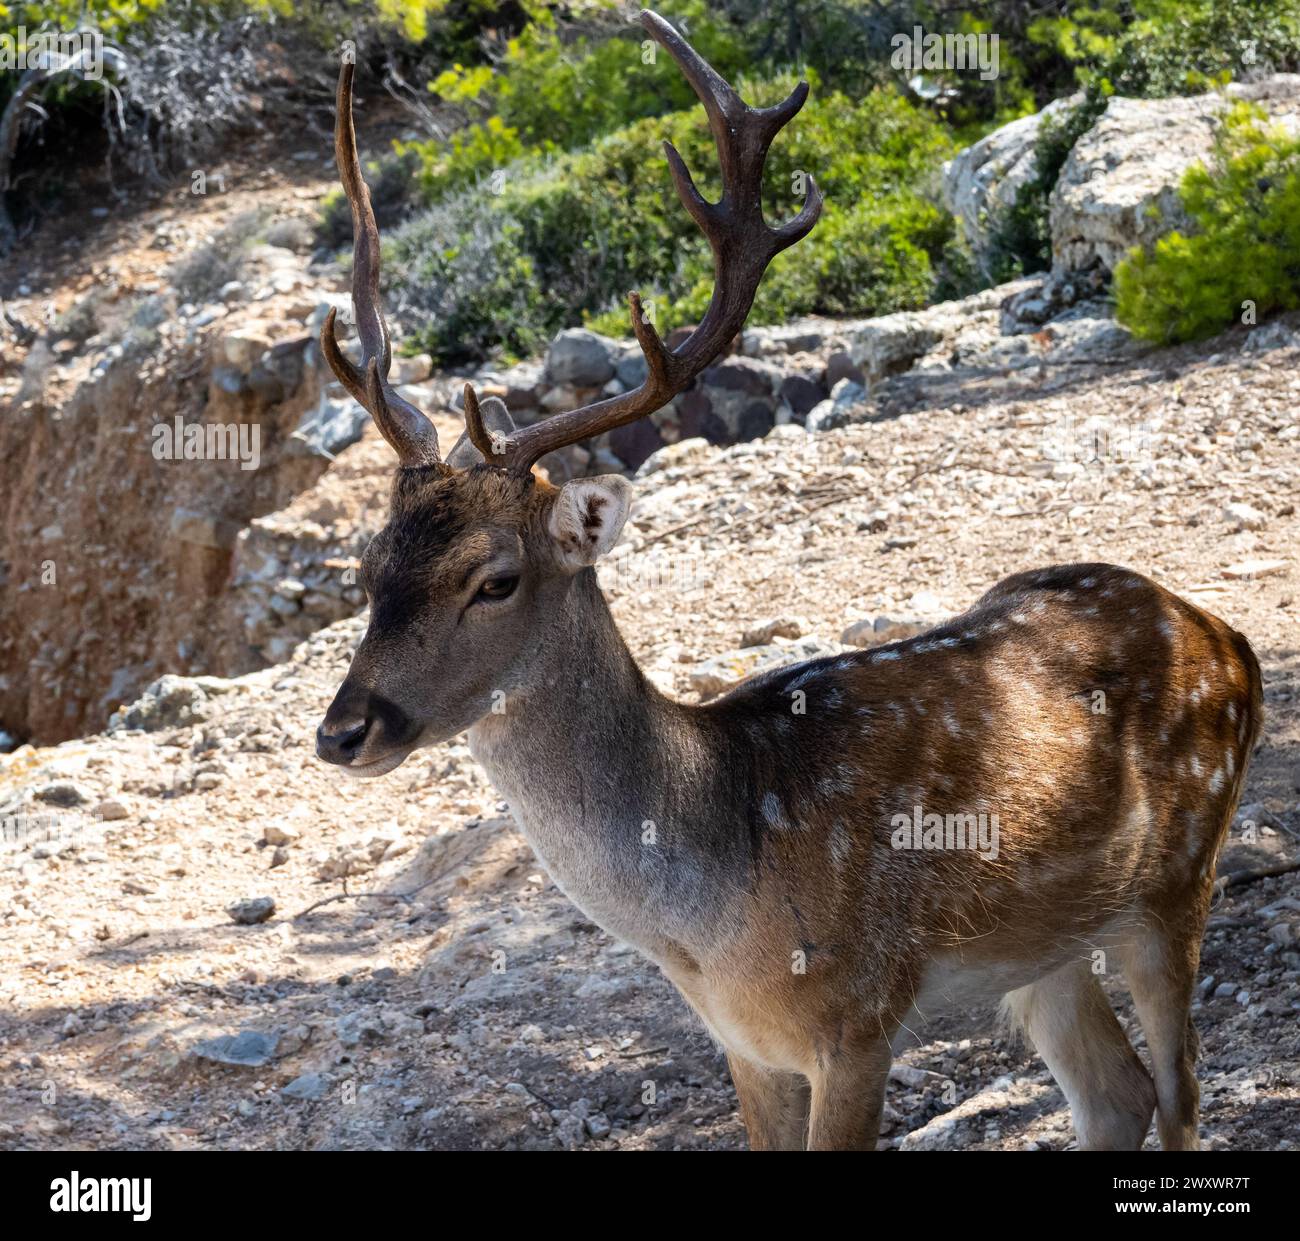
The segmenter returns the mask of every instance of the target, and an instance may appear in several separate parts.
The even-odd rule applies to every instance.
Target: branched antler
[[[719,74],[662,18],[646,9],[639,18],[644,27],[672,56],[704,105],[720,160],[723,194],[716,204],[701,197],[682,158],[670,142],[664,145],[677,194],[713,249],[715,283],[710,303],[698,327],[676,350],[668,351],[653,325],[646,320],[638,294],[629,294],[633,329],[647,362],[647,378],[637,389],[545,420],[519,431],[494,446],[482,423],[471,388],[466,388],[466,417],[469,436],[488,461],[523,475],[545,453],[626,424],[656,411],[679,393],[728,346],[745,321],[764,272],[773,257],[807,235],[819,218],[823,198],[810,177],[805,204],[796,218],[778,228],[769,228],[762,215],[761,184],[766,153],[777,133],[800,110],[809,92],[802,82],[782,104],[766,109],[751,109]]]
[[[330,310],[322,329],[321,348],[334,373],[352,396],[368,411],[405,466],[412,467],[435,464],[439,461],[437,433],[430,419],[395,392],[387,381],[391,360],[390,340],[379,299],[379,235],[369,194],[360,169],[352,111],[353,64],[347,61],[341,66],[337,94],[335,148],[340,177],[351,207],[354,235],[352,296],[363,357],[360,371],[342,354],[335,332],[336,310]]]
[[[821,215],[822,195],[810,177],[805,204],[795,219],[774,229],[763,219],[761,193],[765,156],[775,136],[799,111],[808,95],[808,83],[801,83],[781,105],[753,110],[665,19],[646,9],[640,23],[672,56],[704,105],[719,156],[723,193],[716,204],[703,199],[678,151],[667,141],[664,148],[679,198],[710,244],[714,257],[714,290],[701,323],[676,350],[669,350],[644,314],[639,294],[629,294],[633,330],[647,362],[647,378],[637,389],[556,416],[505,436],[489,432],[472,386],[464,388],[467,437],[487,462],[524,476],[545,453],[639,419],[663,407],[724,351],[744,323],[763,275],[773,257],[806,236]],[[437,435],[430,420],[387,385],[391,349],[379,299],[379,236],[358,158],[351,107],[353,66],[345,62],[339,77],[336,129],[336,153],[341,178],[352,209],[354,232],[353,299],[363,352],[362,371],[344,357],[335,338],[335,314],[331,310],[322,332],[322,351],[341,382],[369,412],[407,467],[438,463]]]

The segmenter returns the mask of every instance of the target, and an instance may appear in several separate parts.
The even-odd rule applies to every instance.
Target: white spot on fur
[[[786,684],[785,692],[789,693],[804,686],[811,681],[815,679],[825,670],[820,667],[814,666],[806,669]]]
[[[842,870],[847,863],[851,853],[852,841],[842,820],[837,819],[832,826],[829,841],[829,848],[832,865],[837,871]]]
[[[788,829],[790,825],[785,816],[784,810],[780,800],[775,793],[769,791],[764,794],[761,803],[761,812],[765,820],[771,827],[781,830]]]

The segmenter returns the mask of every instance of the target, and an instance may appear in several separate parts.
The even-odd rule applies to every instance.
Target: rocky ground
[[[364,623],[348,617],[307,637],[283,663],[235,680],[167,678],[99,735],[0,757],[0,807],[7,835],[0,859],[0,1146],[7,1148],[740,1148],[745,1142],[722,1057],[658,973],[587,921],[550,884],[461,743],[437,746],[381,780],[346,784],[313,758],[312,734]],[[1224,617],[1252,639],[1264,668],[1268,721],[1222,871],[1277,865],[1295,857],[1300,821],[1300,597],[1294,553],[1300,531],[1300,333],[1287,321],[1235,330],[1206,345],[1159,352],[1071,347],[1071,333],[1113,330],[1081,313],[1050,331],[1000,336],[981,320],[914,351],[912,368],[854,395],[854,422],[812,433],[790,424],[730,448],[686,440],[657,453],[641,469],[633,521],[604,582],[632,649],[661,686],[688,699],[715,692],[759,665],[960,610],[1005,573],[1054,562],[1099,559],[1130,565]],[[1210,919],[1195,1017],[1203,1039],[1204,1142],[1213,1149],[1278,1149],[1294,1145],[1300,1080],[1300,877],[1293,873],[1226,888]],[[960,1012],[916,1032],[892,1076],[882,1145],[904,1149],[1067,1149],[1073,1141],[1063,1100],[1038,1059],[999,1033],[989,1012]],[[297,501],[331,529],[377,508],[387,460],[370,432]],[[863,365],[890,331],[855,344]],[[1121,984],[1111,992],[1140,1047]]]

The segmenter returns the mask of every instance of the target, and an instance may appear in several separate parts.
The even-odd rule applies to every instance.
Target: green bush
[[[1174,228],[1147,250],[1136,250],[1116,268],[1114,283],[1119,320],[1138,337],[1163,344],[1198,339],[1217,333],[1242,314],[1244,302],[1253,302],[1257,316],[1300,308],[1300,139],[1288,137],[1284,129],[1267,127],[1256,110],[1238,104],[1219,128],[1210,164],[1195,166],[1185,174],[1179,192],[1181,207],[1191,225],[1187,232]]]
[[[417,159],[410,153],[398,152],[364,164],[364,175],[369,188],[371,202],[380,230],[395,228],[410,211],[417,198],[415,182]],[[353,239],[351,209],[342,187],[336,187],[326,195],[321,205],[317,229],[317,239],[320,244],[332,250],[351,246]]]
[[[582,152],[525,161],[510,168],[499,195],[482,186],[447,195],[393,235],[390,264],[402,303],[427,323],[419,343],[446,361],[483,354],[498,346],[508,353],[526,353],[581,315],[599,329],[627,332],[626,291],[638,288],[653,307],[661,331],[700,317],[712,287],[712,253],[675,195],[660,146],[665,137],[677,145],[705,196],[718,196],[717,155],[699,107],[623,126]],[[814,175],[827,200],[822,220],[810,237],[776,259],[759,291],[751,321],[770,322],[805,313],[872,314],[921,305],[934,293],[938,269],[953,238],[951,218],[931,200],[934,173],[953,147],[942,126],[893,91],[881,89],[857,101],[838,93],[817,93],[783,133],[768,158],[764,206],[772,224],[791,217],[802,207],[799,173]],[[793,88],[794,78],[787,74],[761,85],[741,83],[742,94],[772,102]]]
[[[994,221],[990,234],[988,261],[989,273],[994,284],[1050,268],[1052,258],[1048,200],[1063,167],[1077,140],[1090,129],[1105,109],[1107,96],[1099,87],[1088,89],[1081,101],[1057,114],[1043,118],[1035,143],[1033,175],[1018,188],[1013,205]]]
[[[433,201],[486,179],[517,159],[580,149],[598,137],[640,119],[688,108],[696,97],[668,55],[655,45],[655,61],[643,64],[644,30],[622,21],[603,41],[584,35],[568,39],[552,21],[540,20],[509,41],[497,67],[454,65],[429,84],[432,91],[446,102],[492,113],[484,119],[467,124],[448,139],[409,143],[398,148],[419,158],[419,180],[426,200]],[[708,7],[699,0],[685,0],[674,9],[674,19],[688,21],[694,46],[725,76],[733,76],[744,68],[745,58],[735,35],[708,17]]]
[[[1094,0],[1088,5],[1034,19],[1026,29],[1029,40],[1052,50],[1074,65],[1079,84],[1106,82],[1118,94],[1146,97],[1202,92],[1251,73],[1295,70],[1300,64],[1300,3],[1296,0]]]

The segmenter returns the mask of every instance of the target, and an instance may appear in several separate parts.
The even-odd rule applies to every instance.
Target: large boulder
[[[1300,75],[1279,75],[1263,81],[1229,87],[1226,94],[1152,100],[1113,97],[1094,126],[1077,140],[1063,167],[1049,202],[1054,271],[1082,271],[1094,266],[1110,272],[1132,247],[1151,243],[1180,218],[1177,190],[1187,168],[1210,155],[1216,130],[1227,107],[1238,99],[1258,103],[1272,120],[1300,133]]]
[[[1259,104],[1272,120],[1300,133],[1300,76],[1277,75],[1254,83],[1232,84],[1224,93],[1150,100],[1113,97],[1093,126],[1077,140],[1060,173],[1049,200],[1054,273],[1096,270],[1108,275],[1131,247],[1148,243],[1178,218],[1177,188],[1188,167],[1210,155],[1215,130],[1227,106],[1241,99]],[[1037,114],[1010,122],[959,153],[944,167],[943,190],[948,208],[957,216],[978,263],[988,275],[992,238],[999,220],[1015,203],[1019,191],[1036,173],[1037,144],[1045,121],[1060,121],[1082,98],[1076,95],[1053,102]]]
[[[948,208],[959,220],[965,237],[979,266],[986,276],[991,276],[990,266],[992,233],[998,219],[1014,206],[1019,189],[1034,176],[1036,171],[1036,145],[1044,120],[1059,118],[1063,111],[1075,105],[1081,97],[1077,95],[1054,101],[1039,112],[1008,123],[961,151],[943,166],[943,194]]]

